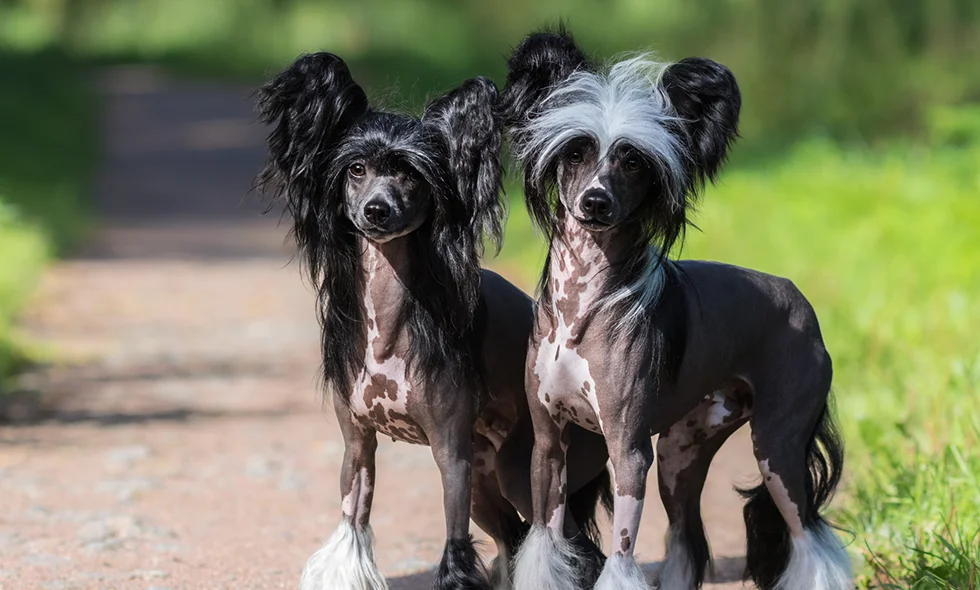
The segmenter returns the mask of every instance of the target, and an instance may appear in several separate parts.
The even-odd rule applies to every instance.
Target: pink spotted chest
[[[366,289],[365,299],[367,331],[367,344],[364,363],[365,369],[356,381],[350,405],[350,409],[355,418],[364,425],[389,436],[394,440],[418,444],[428,444],[427,436],[411,415],[410,406],[415,400],[416,392],[404,359],[394,353],[386,354],[379,349],[381,340],[378,317],[370,289]],[[369,277],[369,283],[373,276],[373,272]]]
[[[570,422],[597,433],[602,433],[602,423],[597,401],[596,384],[587,359],[580,354],[575,343],[576,325],[584,316],[599,294],[601,282],[594,277],[597,268],[603,268],[603,253],[597,248],[592,246],[579,234],[570,234],[568,248],[561,248],[553,257],[551,267],[552,324],[539,343],[532,370],[538,383],[537,398],[547,409],[558,424]]]

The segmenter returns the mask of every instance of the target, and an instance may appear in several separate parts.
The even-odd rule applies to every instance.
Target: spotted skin
[[[536,524],[556,526],[555,511],[561,503],[560,469],[567,461],[558,440],[572,423],[605,436],[616,482],[614,525],[615,552],[632,560],[649,468],[653,463],[650,435],[661,433],[659,477],[662,496],[679,546],[703,535],[698,500],[711,459],[727,437],[752,418],[754,430],[767,429],[766,441],[784,441],[795,432],[809,432],[826,401],[824,351],[810,307],[787,281],[731,266],[691,261],[676,263],[690,286],[678,286],[690,307],[686,328],[686,350],[675,377],[665,381],[656,373],[652,347],[616,335],[616,315],[595,305],[631,240],[628,228],[600,231],[588,230],[566,214],[561,223],[561,236],[551,243],[548,287],[538,309],[536,334],[530,346],[526,381],[536,440],[535,460],[551,467],[536,470],[532,488]],[[785,485],[772,492],[782,511],[789,513],[806,503],[804,486],[794,450],[769,442],[758,460],[772,459],[772,470]],[[801,403],[785,396],[797,380],[816,379],[804,389],[823,392]],[[780,363],[790,367],[816,363],[797,378],[788,379]],[[802,418],[789,422],[778,417],[789,408],[802,410]],[[708,557],[706,541],[702,552],[682,547],[697,560]],[[738,343],[721,346],[733,334],[740,334]],[[742,304],[726,305],[727,297]],[[797,511],[797,523],[807,518]]]

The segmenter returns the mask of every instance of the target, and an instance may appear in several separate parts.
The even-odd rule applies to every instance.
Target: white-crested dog
[[[700,513],[700,496],[710,461],[725,439],[746,422],[751,422],[755,452],[764,482],[745,492],[748,536],[747,573],[761,588],[783,590],[842,590],[854,588],[847,553],[820,513],[841,478],[843,452],[830,407],[831,365],[812,306],[789,280],[719,263],[669,260],[667,256],[686,228],[688,212],[704,185],[717,174],[737,133],[740,94],[733,74],[719,63],[696,57],[665,65],[639,55],[600,68],[589,60],[567,34],[561,32],[530,35],[512,54],[501,111],[511,129],[512,149],[523,168],[526,203],[533,218],[551,242],[527,364],[526,383],[535,436],[532,476],[533,527],[516,561],[517,590],[562,590],[578,587],[577,553],[562,537],[567,471],[578,459],[565,443],[565,433],[572,424],[605,436],[615,483],[613,527],[615,547],[594,587],[598,590],[642,590],[649,587],[633,556],[654,451],[650,437],[661,434],[657,447],[660,490],[669,517],[668,548],[658,587],[667,590],[699,588],[709,556]]]

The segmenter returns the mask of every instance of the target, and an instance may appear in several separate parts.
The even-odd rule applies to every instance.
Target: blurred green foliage
[[[896,135],[923,135],[934,107],[980,101],[980,2],[969,0],[578,0],[345,0],[3,0],[0,4],[0,43],[22,47],[60,47],[77,54],[109,60],[170,62],[196,70],[258,75],[279,68],[300,53],[322,48],[342,55],[353,64],[357,76],[379,90],[399,81],[403,88],[393,99],[417,104],[425,95],[480,72],[502,81],[505,54],[530,30],[564,18],[587,49],[605,57],[620,51],[650,48],[673,60],[697,53],[728,64],[736,74],[744,92],[744,145],[756,152],[815,135],[870,144]]]
[[[89,220],[87,195],[91,169],[96,157],[95,102],[89,78],[76,62],[59,53],[50,51],[27,55],[0,49],[0,202],[0,394],[3,388],[3,378],[16,373],[28,360],[11,329],[12,318],[26,299],[50,256],[67,251],[81,236]]]

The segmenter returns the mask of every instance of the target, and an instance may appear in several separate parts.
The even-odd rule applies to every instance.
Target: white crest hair
[[[616,143],[625,142],[665,168],[669,191],[683,190],[685,149],[668,127],[668,123],[680,120],[661,84],[661,77],[670,64],[656,61],[650,54],[639,54],[614,63],[603,73],[580,71],[574,73],[551,92],[543,101],[538,115],[525,123],[520,130],[522,140],[516,148],[516,157],[525,164],[527,172],[536,183],[541,181],[550,163],[570,140],[585,136],[594,139],[603,158]]]

